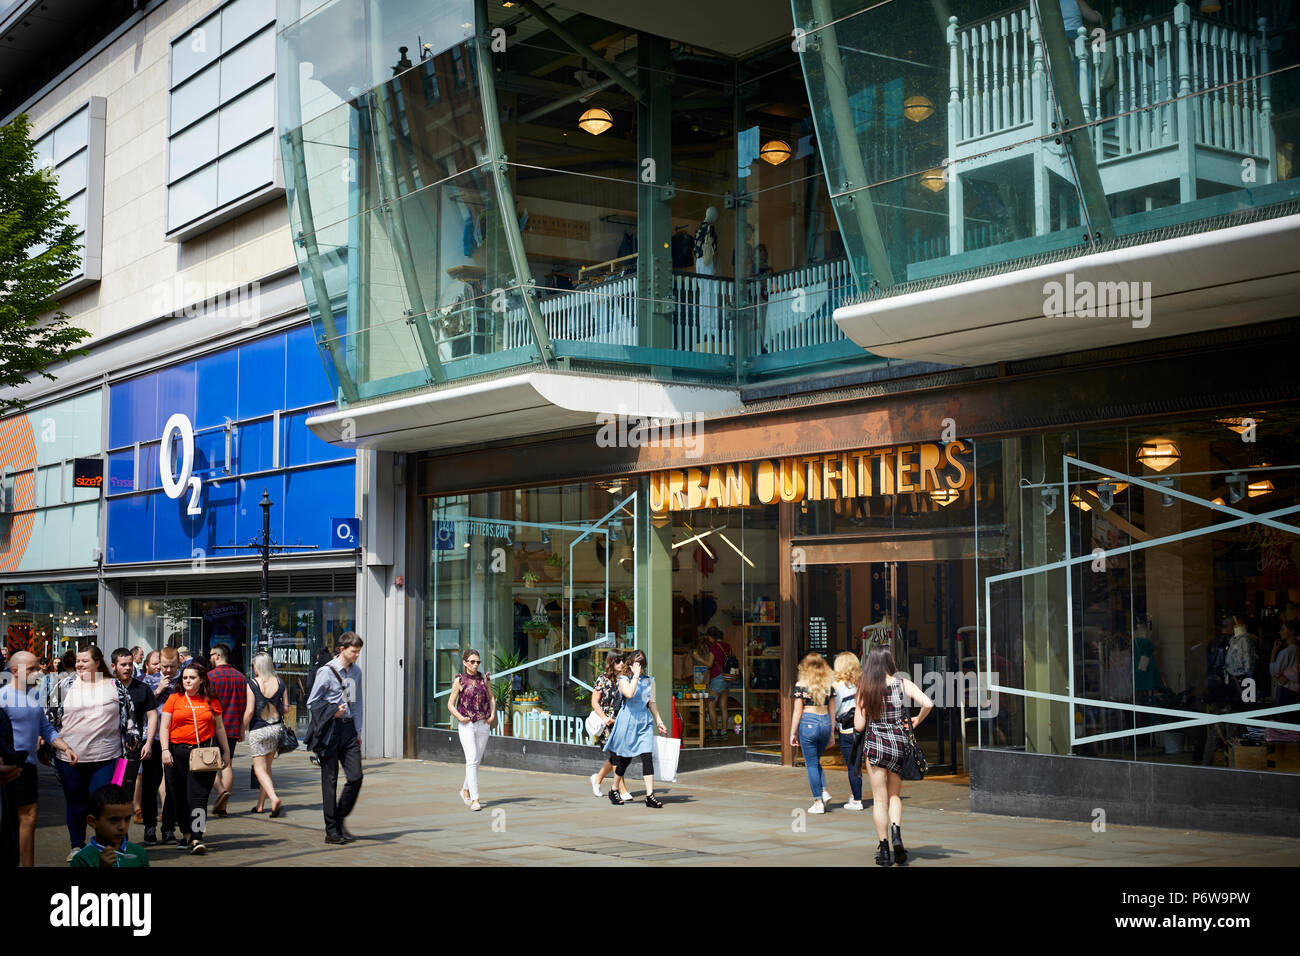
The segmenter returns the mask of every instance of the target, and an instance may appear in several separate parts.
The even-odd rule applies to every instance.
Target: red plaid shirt
[[[213,692],[221,704],[221,715],[228,739],[232,741],[241,740],[243,720],[247,697],[247,680],[245,676],[227,664],[209,670],[208,676]]]

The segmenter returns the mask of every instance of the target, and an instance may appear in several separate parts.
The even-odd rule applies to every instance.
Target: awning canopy
[[[343,446],[409,452],[517,438],[580,427],[597,428],[599,414],[672,420],[691,415],[738,410],[742,404],[737,389],[549,372],[527,372],[506,377],[460,385],[313,416],[306,421],[311,431],[325,441]]]
[[[1127,247],[842,307],[833,312],[836,324],[854,343],[882,357],[971,366],[1096,348],[1273,320],[1300,314],[1300,216],[1292,215]]]

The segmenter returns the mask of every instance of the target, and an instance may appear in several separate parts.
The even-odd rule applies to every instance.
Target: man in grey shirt
[[[320,761],[322,788],[322,802],[327,844],[345,844],[356,840],[343,823],[354,807],[362,784],[361,737],[363,726],[362,673],[357,663],[364,641],[354,632],[348,630],[338,638],[336,657],[318,669],[307,704],[312,714],[312,730],[309,734],[309,746],[316,750]],[[336,800],[338,771],[341,763],[347,780],[342,793]]]

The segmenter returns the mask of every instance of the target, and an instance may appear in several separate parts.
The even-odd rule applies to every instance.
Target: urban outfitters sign
[[[973,484],[973,471],[965,457],[968,448],[960,439],[945,443],[920,443],[850,452],[841,452],[651,473],[648,498],[653,513],[724,507],[746,507],[778,503],[847,499],[887,495],[967,490]]]

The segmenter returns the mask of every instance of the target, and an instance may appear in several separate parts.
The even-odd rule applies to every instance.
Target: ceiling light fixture
[[[1095,490],[1099,503],[1101,512],[1108,512],[1113,506],[1114,500],[1114,496],[1118,489],[1114,483],[1104,482],[1097,485]]]
[[[595,107],[587,110],[581,115],[578,125],[582,130],[594,136],[600,135],[613,127],[613,119],[611,113],[603,108]]]
[[[1087,512],[1092,510],[1092,506],[1077,494],[1071,494],[1070,499],[1071,503],[1081,510]]]
[[[1044,514],[1049,516],[1055,512],[1059,493],[1059,489],[1055,487],[1045,487],[1040,489],[1040,494],[1043,504]]]
[[[956,501],[960,493],[952,489],[944,489],[942,490],[933,490],[930,494],[933,501],[942,507],[946,507]]]
[[[766,162],[774,166],[781,165],[791,157],[791,147],[784,141],[775,139],[764,143],[760,149],[759,157]]]
[[[1136,456],[1139,463],[1156,471],[1162,471],[1177,463],[1181,458],[1181,453],[1177,445],[1169,439],[1158,438],[1142,443]]]
[[[922,173],[920,179],[920,185],[928,190],[936,193],[942,191],[946,186],[943,168],[932,168]]]
[[[1252,498],[1257,497],[1273,492],[1275,488],[1272,482],[1268,478],[1247,484],[1247,495]]]
[[[910,121],[919,123],[933,115],[935,111],[932,103],[927,97],[918,94],[905,98],[903,110],[905,117]]]

